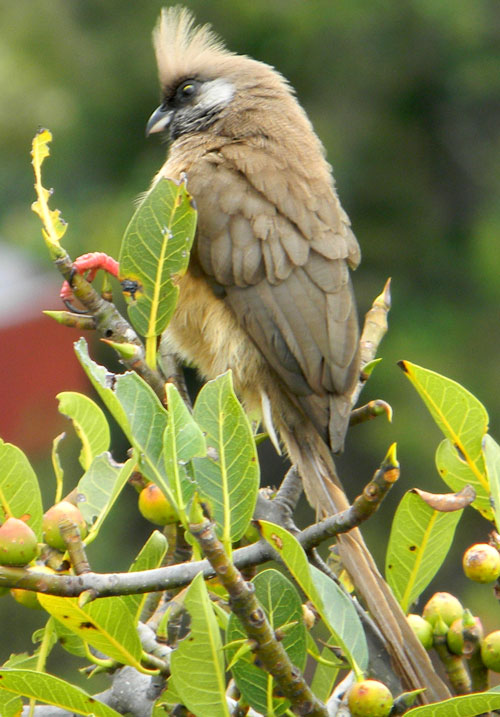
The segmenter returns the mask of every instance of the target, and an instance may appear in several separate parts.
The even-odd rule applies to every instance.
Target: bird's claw
[[[86,275],[87,281],[92,282],[95,277],[98,270],[102,269],[114,277],[118,277],[119,267],[118,261],[103,252],[91,252],[83,255],[74,260],[70,276],[69,281],[64,281],[60,293],[60,297],[68,309],[73,313],[81,314],[87,312],[76,308],[70,301],[73,297],[72,282],[75,274]]]

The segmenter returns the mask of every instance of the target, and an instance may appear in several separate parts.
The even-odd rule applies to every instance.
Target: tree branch
[[[207,578],[214,577],[214,572],[208,561],[204,560],[138,572],[101,574],[91,572],[75,576],[38,573],[20,568],[0,566],[0,587],[16,587],[49,594],[71,597],[79,596],[82,592],[91,591],[97,597],[111,596],[168,590],[188,585],[200,571]],[[368,519],[377,509],[397,478],[399,471],[393,452],[390,450],[380,467],[365,488],[362,495],[358,497],[348,509],[294,534],[306,552],[317,546],[323,541],[349,531]],[[249,546],[235,550],[233,554],[233,562],[239,570],[279,558],[266,541],[260,541]]]
[[[216,536],[213,524],[206,518],[202,523],[190,525],[190,530],[207,557],[219,580],[229,594],[231,610],[239,619],[249,639],[255,643],[255,653],[263,667],[274,678],[279,689],[291,703],[291,710],[298,715],[310,715],[314,717],[328,717],[326,706],[318,700],[307,684],[300,670],[292,664],[281,642],[277,639],[264,611],[256,598],[253,585],[245,581],[240,573],[225,553],[223,545]]]

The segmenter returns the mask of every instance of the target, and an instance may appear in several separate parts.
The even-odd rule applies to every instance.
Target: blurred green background
[[[415,485],[437,492],[445,492],[434,466],[434,453],[441,435],[395,362],[402,357],[460,381],[488,406],[493,436],[500,437],[500,408],[495,399],[498,381],[500,273],[500,3],[496,0],[259,0],[189,0],[198,20],[211,22],[231,49],[275,65],[291,82],[327,149],[341,197],[362,247],[363,261],[354,278],[360,311],[363,315],[390,275],[394,284],[389,333],[381,348],[382,359],[362,399],[381,397],[392,404],[395,414],[392,426],[381,419],[351,431],[340,469],[352,497],[368,479],[392,441],[397,441],[403,476],[386,506],[364,531],[381,564],[391,514],[404,491]],[[37,218],[30,210],[33,194],[29,149],[38,125],[53,131],[52,155],[45,165],[45,185],[55,187],[54,202],[70,225],[64,243],[72,256],[98,249],[117,256],[122,233],[132,213],[135,196],[146,189],[166,153],[158,138],[144,139],[144,126],[159,97],[150,34],[163,2],[152,0],[134,3],[121,0],[27,0],[2,4],[0,11],[0,243],[28,252],[43,274],[50,269]],[[488,587],[469,589],[461,580],[459,556],[472,539],[486,540],[490,526],[469,510],[455,541],[455,559],[449,559],[433,589],[451,589],[454,584],[465,602],[498,628],[498,610]],[[90,555],[96,569],[126,568],[148,530],[133,507],[134,495],[127,496],[118,519]],[[39,623],[42,616],[29,614],[6,597],[0,603],[0,620],[16,626],[0,657],[14,650],[29,649],[29,619]],[[53,483],[48,465],[49,443],[44,452],[30,457],[40,466],[49,506]],[[2,349],[1,396],[11,392],[8,345]],[[45,377],[32,375],[26,380],[43,381]]]

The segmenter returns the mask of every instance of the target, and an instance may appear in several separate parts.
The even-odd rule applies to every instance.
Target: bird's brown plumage
[[[170,329],[174,348],[185,358],[189,358],[208,378],[225,368],[232,368],[236,387],[247,406],[256,410],[267,395],[273,412],[273,421],[283,435],[283,428],[310,422],[334,452],[342,447],[350,409],[349,394],[358,372],[358,331],[356,310],[348,268],[359,263],[359,249],[346,215],[340,206],[321,144],[286,81],[271,66],[227,52],[207,28],[192,28],[190,14],[176,8],[165,11],[155,37],[160,80],[166,98],[187,78],[208,82],[225,78],[232,99],[213,116],[209,125],[201,130],[179,134],[171,146],[169,156],[159,174],[177,179],[184,173],[200,214],[191,268],[182,285],[206,281],[212,291],[206,294],[204,323],[196,338],[190,334],[190,317],[198,311],[195,290],[195,307],[187,304],[188,291],[181,290],[178,310]],[[232,338],[215,343],[206,333],[209,312],[217,313],[219,330]]]
[[[298,465],[309,502],[324,516],[349,506],[336,476],[330,450],[341,450],[350,412],[350,395],[358,374],[358,323],[349,270],[359,263],[359,248],[340,203],[322,146],[286,80],[270,66],[227,51],[208,27],[195,27],[190,13],[183,8],[164,9],[154,37],[163,102],[148,122],[148,131],[169,131],[172,140],[167,160],[157,175],[177,179],[185,174],[198,209],[198,228],[188,271],[179,283],[179,301],[165,338],[171,350],[196,366],[207,379],[231,368],[236,389],[249,412],[259,412],[272,435],[275,425],[294,463]],[[418,652],[413,635],[393,613],[399,609],[367,551],[359,530],[339,538],[342,559],[373,614],[380,613],[379,623],[389,642],[409,643]],[[394,647],[393,653],[409,686],[415,687],[421,682],[413,664]]]

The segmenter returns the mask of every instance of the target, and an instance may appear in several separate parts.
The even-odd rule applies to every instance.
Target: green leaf
[[[20,697],[0,688],[0,714],[3,717],[19,717],[22,711],[23,705]]]
[[[150,536],[131,566],[128,572],[135,572],[153,569],[160,567],[168,547],[168,543],[166,537],[156,529]],[[147,597],[147,593],[142,594],[133,594],[121,597],[124,603],[131,613],[135,625],[140,618],[141,612]]]
[[[87,653],[82,639],[58,620],[54,619],[54,628],[60,645],[69,653],[82,658],[86,658]]]
[[[82,690],[50,674],[27,670],[15,669],[0,669],[0,687],[7,691],[18,695],[22,695],[66,710],[71,713],[83,715],[93,715],[97,717],[120,717],[118,712],[100,702]]]
[[[162,489],[177,509],[177,504],[169,486],[165,471],[163,456],[163,436],[167,423],[167,413],[149,385],[135,373],[129,372],[118,375],[109,373],[106,369],[90,359],[86,342],[82,338],[74,345],[77,355],[92,384],[136,451],[141,471]]]
[[[88,469],[79,481],[77,489],[78,497],[78,507],[90,528],[90,532],[85,541],[86,545],[94,538],[128,480],[136,464],[135,460],[130,459],[124,464],[116,464],[109,453],[105,453],[94,458]]]
[[[40,490],[37,477],[24,453],[19,448],[0,439],[0,516],[11,516],[24,520],[31,528],[41,541],[43,511]]]
[[[292,663],[302,671],[306,662],[306,630],[303,620],[301,599],[295,587],[284,575],[273,569],[268,569],[260,573],[252,580],[257,598],[264,610],[272,627],[275,631],[295,622],[293,626],[285,631],[282,643]],[[231,667],[234,679],[246,702],[258,712],[262,714],[271,714],[268,703],[269,696],[273,691],[273,677],[254,664],[254,655],[242,649],[242,657]],[[229,619],[226,637],[227,643],[247,638],[246,634],[238,618],[232,613]],[[275,699],[271,708],[276,715],[282,714],[290,704],[288,700]],[[229,662],[235,657],[239,647],[227,648]]]
[[[130,441],[130,428],[127,416],[115,395],[114,390],[114,383],[116,375],[107,370],[105,367],[98,364],[90,358],[88,351],[88,345],[84,338],[80,338],[74,345],[76,355],[89,379],[103,402],[113,416],[124,433]]]
[[[11,654],[9,658],[5,662],[2,666],[4,668],[13,668],[32,669],[36,669],[36,665],[38,660],[38,655],[36,651],[32,655],[25,652],[21,653],[15,653]]]
[[[483,450],[487,472],[491,493],[492,509],[497,532],[500,532],[500,445],[488,434],[484,436],[483,446]]]
[[[189,476],[186,466],[192,458],[206,455],[206,445],[202,431],[193,418],[174,384],[168,383],[167,388],[168,422],[163,437],[163,448],[166,474],[177,504],[179,514],[183,515],[196,487],[196,483]]]
[[[462,490],[466,485],[470,485],[476,493],[476,497],[471,505],[475,508],[488,520],[493,520],[493,513],[491,508],[489,492],[484,488],[484,481],[480,482],[468,463],[463,458],[461,453],[457,450],[452,442],[448,439],[444,439],[439,445],[437,449],[435,459],[437,469],[442,479],[453,491],[458,492]]]
[[[401,361],[399,364],[420,395],[438,426],[460,453],[482,487],[488,493],[488,485],[482,451],[482,440],[488,428],[488,415],[483,405],[468,391],[455,381],[406,361]]]
[[[165,330],[174,310],[178,293],[176,279],[184,274],[187,268],[196,225],[196,212],[184,182],[177,183],[171,179],[161,178],[145,196],[128,225],[123,240],[119,259],[120,271],[120,280],[131,280],[138,283],[138,291],[126,294],[129,318],[135,329],[145,338],[158,336]]]
[[[415,491],[408,491],[401,501],[394,517],[386,557],[386,579],[405,613],[427,586],[439,569],[445,559],[452,542],[456,527],[463,511],[439,512],[430,507]]]
[[[98,455],[108,450],[110,443],[110,433],[108,423],[101,408],[91,399],[87,396],[76,392],[61,392],[56,397],[59,401],[59,411],[72,420],[75,431],[80,439],[82,444],[79,460],[84,470],[88,469],[93,459]]]
[[[317,662],[311,686],[312,691],[319,700],[326,703],[331,695],[334,688],[336,679],[341,668],[342,664],[334,654],[328,645],[335,646],[334,642],[331,637],[327,644],[322,649],[320,654],[318,650],[318,653],[320,661]]]
[[[123,601],[123,597],[114,597],[100,598],[82,608],[78,604],[78,598],[66,598],[49,595],[38,594],[39,600],[45,610],[83,640],[112,659],[144,671],[140,663],[142,649],[132,616]]]
[[[442,701],[443,702],[418,707],[411,709],[405,713],[405,717],[475,717],[483,714],[491,710],[500,708],[500,694],[494,689],[485,692],[456,697]]]
[[[183,704],[196,715],[210,715],[210,717],[230,717],[225,694],[226,689],[223,652],[220,633],[203,578],[202,574],[198,574],[192,582],[186,594],[184,604],[191,617],[190,634],[179,642],[177,648],[171,653],[171,672],[175,690],[180,694]]]
[[[309,564],[305,552],[294,536],[283,528],[269,522],[260,520],[259,524],[263,538],[276,550],[296,581],[312,603],[336,642],[342,649],[347,659],[355,671],[364,670],[368,663],[368,653],[365,635],[359,618],[351,600],[335,582]]]
[[[251,520],[256,503],[260,477],[256,447],[249,422],[233,391],[231,371],[230,371],[207,383],[199,393],[194,408],[194,418],[205,434],[207,447],[207,458],[194,458],[195,477],[203,496],[209,501],[217,527],[227,550],[232,542],[239,540],[244,534]]]

